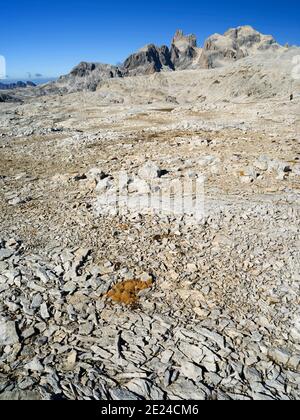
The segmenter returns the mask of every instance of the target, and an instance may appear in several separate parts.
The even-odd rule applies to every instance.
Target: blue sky
[[[103,2],[99,0],[71,1],[60,0],[46,1],[29,0],[25,1],[7,0],[0,7],[1,16],[0,33],[0,55],[5,56],[7,63],[7,74],[11,77],[24,77],[29,73],[34,74],[39,73],[47,77],[55,76],[69,72],[71,68],[81,61],[92,61],[105,62],[114,64],[123,60],[131,53],[148,43],[169,44],[175,30],[180,28],[189,33],[193,32],[197,35],[199,44],[203,44],[206,37],[216,32],[224,33],[228,28],[246,24],[250,24],[263,33],[272,34],[281,43],[300,44],[300,7],[299,0],[274,1],[262,0],[239,1],[235,0],[223,1],[199,1],[153,0],[149,2],[116,0]]]

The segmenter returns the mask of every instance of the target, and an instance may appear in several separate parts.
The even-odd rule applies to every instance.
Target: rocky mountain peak
[[[96,64],[94,63],[82,62],[72,69],[71,74],[72,75],[76,77],[84,77],[88,75],[96,69]]]
[[[123,66],[126,72],[130,75],[150,74],[164,70],[174,70],[173,64],[171,60],[171,54],[169,49],[166,45],[158,47],[153,44],[148,44],[137,52],[129,56],[125,61]]]
[[[171,50],[171,59],[175,69],[185,69],[191,67],[195,58],[197,57],[198,53],[197,44],[197,40],[196,36],[192,34],[188,35],[184,35],[183,30],[177,30],[174,37],[172,41]]]
[[[123,77],[124,75],[123,69],[112,65],[99,63],[95,63],[81,62],[71,70],[71,71],[68,75],[62,76],[55,82],[47,84],[44,90],[49,88],[51,92],[55,91],[62,92],[69,92],[85,90],[95,91],[100,82],[107,79]]]
[[[243,46],[247,48],[252,48],[256,44],[261,44],[258,46],[267,45],[267,46],[274,45],[278,45],[272,35],[264,35],[257,31],[251,26],[247,25],[245,26],[241,26],[233,29],[229,29],[223,36],[233,39],[239,46]]]
[[[184,32],[181,30],[177,30],[173,38],[172,45],[175,45],[179,50],[188,48],[189,47],[193,47],[193,48],[197,47],[197,39],[195,35],[193,34],[188,35],[184,35]]]
[[[222,35],[218,34],[211,35],[205,42],[204,49],[200,61],[201,67],[210,68],[220,67],[224,65],[228,62],[236,61],[236,60],[268,50],[276,50],[282,47],[278,44],[272,36],[262,34],[249,25],[248,25],[230,29]]]

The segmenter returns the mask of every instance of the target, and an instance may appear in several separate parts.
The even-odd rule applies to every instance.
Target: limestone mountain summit
[[[173,39],[170,47],[164,45],[160,47],[151,44],[147,45],[136,53],[129,56],[124,63],[124,67],[129,75],[139,75],[152,74],[157,72],[166,71],[183,70],[194,66],[195,59],[199,57],[202,50],[197,47],[197,40],[195,35],[184,35],[183,31],[177,30]]]
[[[200,67],[205,68],[212,68],[224,66],[226,63],[238,60],[242,58],[270,50],[271,51],[275,51],[282,48],[275,40],[272,36],[261,34],[250,26],[242,26],[237,28],[228,30],[224,35],[216,34],[209,37],[205,42],[202,54],[200,60]]]
[[[158,47],[153,44],[149,44],[137,52],[131,55],[126,59],[124,63],[124,67],[125,73],[132,76],[139,75],[144,75],[162,71],[165,70],[174,70],[174,65],[171,59],[171,53],[168,47],[164,46]]]
[[[201,49],[197,48],[197,39],[195,35],[189,35],[185,36],[182,30],[178,30],[175,35],[172,42],[171,49],[171,58],[173,63],[176,70],[181,69],[192,67],[195,60],[201,53]]]

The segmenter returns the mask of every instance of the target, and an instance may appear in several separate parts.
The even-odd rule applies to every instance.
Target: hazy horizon
[[[56,80],[57,78],[58,77],[53,77],[31,78],[24,76],[25,77],[15,78],[10,78],[8,77],[4,79],[0,79],[0,83],[4,84],[15,83],[20,81],[24,82],[28,81],[32,82],[36,84],[41,84],[46,83],[52,80]]]

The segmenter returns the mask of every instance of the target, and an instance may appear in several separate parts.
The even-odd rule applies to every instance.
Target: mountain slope
[[[152,75],[108,80],[99,85],[97,93],[103,102],[112,103],[138,104],[164,102],[184,105],[189,104],[193,105],[198,103],[207,102],[231,101],[240,100],[251,101],[264,98],[275,98],[283,97],[289,100],[290,94],[300,94],[300,81],[293,79],[291,70],[294,57],[300,55],[300,48],[291,48],[289,49],[279,49],[275,52],[268,51],[232,62],[222,67],[211,69],[188,70],[156,73]]]

